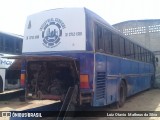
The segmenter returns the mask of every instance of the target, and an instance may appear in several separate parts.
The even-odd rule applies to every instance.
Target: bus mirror
[[[156,62],[158,62],[159,61],[157,56],[156,58]]]

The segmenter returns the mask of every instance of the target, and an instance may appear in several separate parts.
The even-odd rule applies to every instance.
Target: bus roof
[[[90,16],[93,20],[98,22],[103,25],[110,30],[129,40],[131,42],[143,47],[143,48],[147,49],[146,47],[134,41],[130,38],[126,36],[108,23],[101,17],[95,13],[84,7],[80,8],[62,8],[52,9],[44,11],[28,16],[25,28],[25,31],[23,45],[23,53],[34,52],[39,52],[56,51],[60,51],[81,50],[86,50],[86,36],[85,31],[86,33],[85,24],[85,18],[86,16]],[[53,38],[54,34],[58,33],[58,35],[57,39]],[[80,35],[76,37],[76,33]],[[33,25],[35,26],[33,29]],[[51,37],[51,33],[53,33],[52,35]],[[51,30],[54,29],[55,31]]]
[[[22,35],[12,34],[14,33],[9,33],[1,31],[0,30],[0,34],[2,34],[8,36],[14,37],[21,38],[21,40],[23,40],[23,36]]]

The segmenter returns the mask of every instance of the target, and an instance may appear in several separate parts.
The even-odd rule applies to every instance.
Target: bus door
[[[10,59],[4,58],[0,58],[0,91],[2,92],[6,89],[11,89],[20,87],[18,85],[20,77],[19,78],[20,74],[20,69],[21,63],[18,59],[18,63],[16,59]]]
[[[14,61],[10,67],[6,69],[5,80],[5,89],[9,90],[14,89],[20,88],[20,81],[21,67],[21,59],[14,59]]]
[[[5,83],[5,69],[1,69],[0,67],[0,93],[4,91]]]

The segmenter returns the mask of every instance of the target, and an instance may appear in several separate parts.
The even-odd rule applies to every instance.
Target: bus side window
[[[144,50],[145,49],[141,48],[141,54],[143,63],[145,61]]]
[[[21,40],[15,40],[14,43],[14,49],[15,51],[13,52],[17,53],[21,53],[21,49],[22,43],[21,45]]]
[[[153,60],[153,58],[151,57],[153,57],[151,52],[150,55],[150,63],[154,63]]]
[[[148,53],[148,61],[150,64],[151,60],[151,55],[149,51]]]
[[[119,41],[120,39],[120,54],[123,58],[125,55],[125,49],[124,42],[124,38],[120,37]]]
[[[139,45],[138,48],[138,60],[141,61],[142,59],[141,53],[141,49]]]
[[[130,44],[130,49],[131,53],[130,57],[131,59],[135,59],[135,56],[134,45],[131,41]]]
[[[120,55],[120,49],[119,40],[119,36],[115,34],[112,34],[112,46],[113,54],[116,55]]]
[[[128,58],[130,58],[130,42],[127,40],[125,40],[125,56]]]
[[[96,31],[95,36],[95,40],[96,38],[95,42],[96,40],[96,50],[100,52],[103,52],[104,50],[104,43],[103,34],[103,30],[101,26],[96,24],[95,30],[96,28],[95,33]]]
[[[138,46],[136,45],[134,45],[135,53],[135,59],[138,60]]]
[[[149,51],[147,51],[147,61],[149,64]]]
[[[146,49],[144,50],[145,62],[147,62],[147,50]]]
[[[23,43],[22,39],[15,37],[13,37],[9,35],[5,35],[1,34],[3,35],[0,34],[0,51],[4,53],[13,54],[17,53],[15,54],[21,54],[22,52],[22,41]]]
[[[148,64],[149,60],[149,52],[150,51],[146,50],[146,61]]]
[[[5,46],[4,51],[6,53],[13,53],[14,49],[13,51],[14,47],[12,46],[14,46],[13,41],[11,37],[5,36],[4,40],[5,38],[4,43],[4,48]]]
[[[109,30],[105,29],[103,31],[104,38],[105,50],[106,53],[111,53],[111,32]]]

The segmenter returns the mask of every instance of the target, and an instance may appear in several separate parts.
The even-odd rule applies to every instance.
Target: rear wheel
[[[126,86],[124,82],[125,81],[121,81],[120,86],[119,84],[118,96],[119,100],[116,104],[117,109],[118,108],[123,106],[125,102],[126,98]]]

